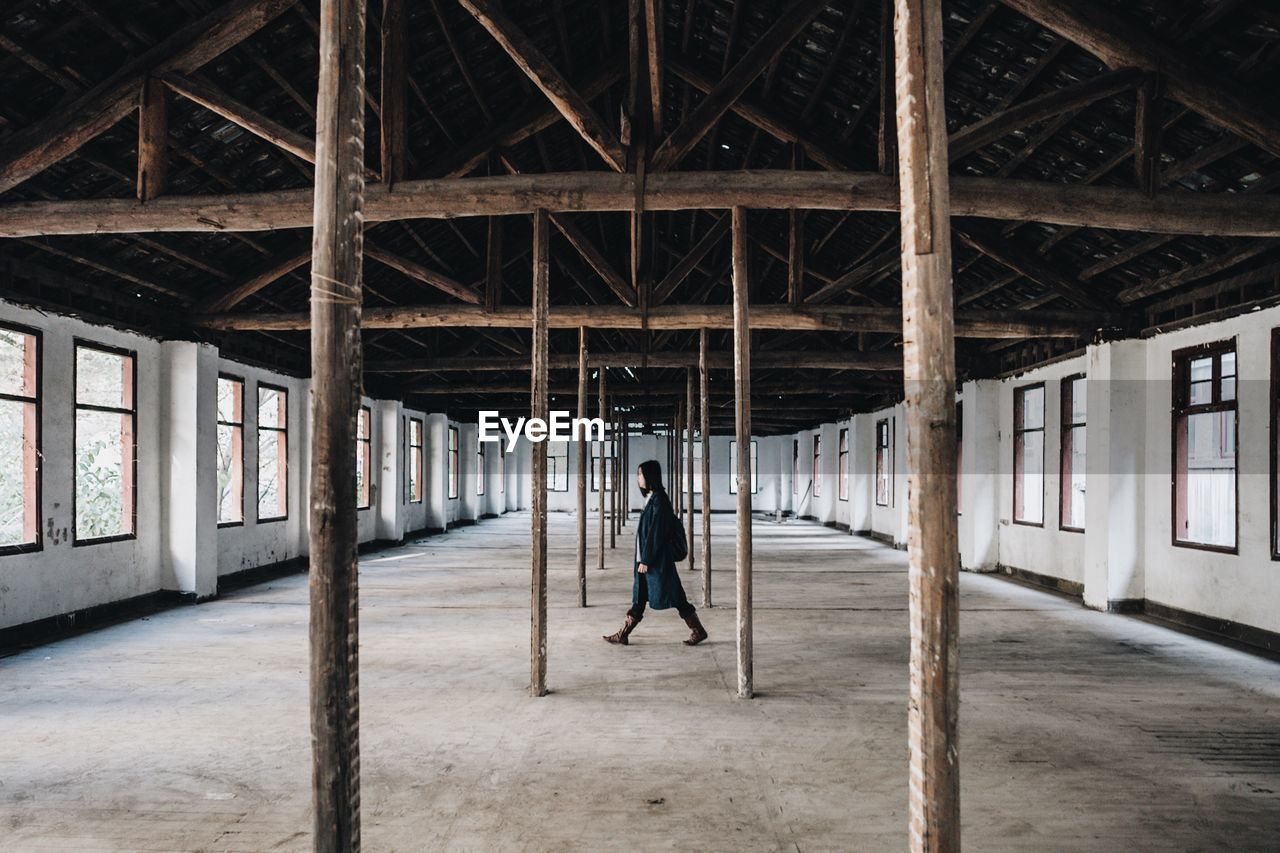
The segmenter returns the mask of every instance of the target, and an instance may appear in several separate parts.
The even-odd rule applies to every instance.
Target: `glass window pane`
[[[1020,511],[1016,520],[1034,523],[1043,523],[1043,463],[1044,433],[1040,431],[1023,433],[1021,444],[1019,493]]]
[[[0,328],[0,394],[34,397],[36,393],[35,385],[36,361],[36,336],[10,329]]]
[[[1020,391],[1022,398],[1022,427],[1026,429],[1037,429],[1044,426],[1044,386],[1037,386]]]
[[[0,400],[0,547],[32,543],[38,541],[39,527],[36,504],[38,468],[36,420],[36,406],[34,402]]]
[[[76,432],[75,522],[76,538],[81,540],[132,534],[133,443],[132,416],[109,412],[80,410],[76,412],[75,428]]]
[[[218,522],[223,524],[243,521],[243,427],[219,423],[217,430],[218,497]]]
[[[1212,403],[1212,381],[1204,381],[1202,382],[1193,382],[1190,387],[1189,403],[1193,405]]]
[[[1223,377],[1221,385],[1221,399],[1224,401],[1230,401],[1235,399],[1236,393],[1236,379],[1233,375],[1232,377]]]
[[[1189,371],[1190,380],[1192,383],[1211,380],[1213,375],[1213,358],[1210,356],[1195,359],[1190,362]]]
[[[1193,414],[1187,417],[1185,480],[1186,526],[1182,534],[1184,541],[1226,547],[1235,546],[1236,508],[1236,494],[1235,411]]]
[[[287,513],[287,435],[284,431],[265,430],[258,432],[258,518],[269,519],[284,517]]]
[[[258,425],[262,428],[277,428],[282,429],[286,427],[286,392],[271,388],[259,386]]]
[[[1236,374],[1236,354],[1233,350],[1221,354],[1221,374],[1224,378],[1229,376],[1234,377]]]
[[[76,350],[76,402],[80,404],[119,408],[132,408],[132,377],[131,358],[125,355],[79,346]]]
[[[238,380],[219,377],[217,388],[217,420],[225,422],[238,423],[242,422],[242,412],[243,382]]]
[[[1071,384],[1071,423],[1082,423],[1086,421],[1087,415],[1087,391],[1085,378],[1081,377],[1073,380]]]

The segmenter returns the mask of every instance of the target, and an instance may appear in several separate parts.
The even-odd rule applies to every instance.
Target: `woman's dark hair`
[[[647,496],[649,492],[656,491],[660,492],[664,490],[662,478],[662,471],[660,463],[655,460],[648,460],[640,463],[639,470],[643,475],[646,487],[642,492]]]

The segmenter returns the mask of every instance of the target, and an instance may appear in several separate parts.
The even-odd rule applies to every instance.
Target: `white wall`
[[[211,345],[179,341],[161,342],[145,336],[30,309],[0,300],[0,320],[40,332],[41,548],[28,553],[0,555],[0,629],[168,590],[204,598],[217,594],[218,578],[307,555],[308,468],[310,440],[310,382],[220,357]],[[464,436],[460,499],[446,500],[446,418],[367,397],[361,401],[371,409],[371,506],[358,512],[360,542],[397,541],[412,532],[444,527],[447,520],[528,505],[519,495],[527,485],[527,443],[523,443],[506,472],[506,490],[499,478],[497,452],[491,453],[485,499],[475,497],[475,425],[459,425]],[[118,541],[73,545],[74,446],[73,366],[77,340],[136,352],[136,536]],[[259,521],[257,510],[257,395],[262,382],[288,391],[288,514],[283,520]],[[220,374],[243,379],[244,522],[221,527],[217,525],[216,420],[217,378]],[[407,417],[422,417],[426,426],[424,500],[410,504],[406,487]],[[465,511],[461,497],[470,495]]]

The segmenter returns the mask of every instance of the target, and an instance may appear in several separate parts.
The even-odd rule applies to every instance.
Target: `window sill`
[[[238,521],[219,522],[217,525],[218,529],[234,528],[239,527],[243,527],[245,523],[243,519]]]
[[[1043,529],[1045,525],[1043,521],[1038,522],[1014,519],[1011,523],[1016,525],[1035,528],[1039,528]]]
[[[1175,540],[1171,543],[1175,547],[1203,551],[1228,555],[1238,555],[1239,551],[1238,546],[1222,546],[1192,542]]]
[[[136,533],[130,533],[104,537],[100,537],[88,539],[77,539],[73,541],[73,547],[80,547],[134,540],[137,538]]]
[[[1060,525],[1059,530],[1063,532],[1078,533],[1085,534],[1085,528],[1081,527],[1070,526]]]
[[[0,557],[16,555],[37,553],[43,550],[43,546],[42,542],[29,543],[3,546],[0,546]]]
[[[258,524],[282,522],[289,520],[286,514],[285,516],[269,517],[259,517],[256,522]]]

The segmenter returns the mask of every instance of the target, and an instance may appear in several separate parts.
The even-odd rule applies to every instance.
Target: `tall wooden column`
[[[599,470],[594,472],[596,479],[598,494],[598,560],[597,569],[602,571],[605,567],[605,526],[606,506],[605,483],[605,445],[602,441],[600,448],[599,459]],[[606,413],[606,390],[605,367],[601,364],[598,375],[598,417],[607,424]]]
[[[610,407],[610,434],[614,437],[610,444],[609,464],[613,474],[610,484],[609,502],[610,512],[609,524],[610,536],[610,550],[616,549],[616,542],[618,526],[618,484],[617,480],[619,463],[618,457],[619,447],[617,436],[618,411],[615,394],[614,401]]]
[[[360,328],[362,296],[362,246],[365,5],[363,0],[336,0],[321,4],[311,291],[312,448],[309,523],[310,578],[310,688],[313,764],[314,850],[327,852],[359,850],[360,840],[356,445],[355,441],[362,372]]]
[[[745,207],[733,207],[732,213],[733,356],[735,401],[735,432],[738,450],[736,464],[738,483],[736,517],[736,584],[737,670],[738,696],[751,699],[753,692],[752,579],[752,546],[750,472],[750,339],[748,309],[748,263]]]
[[[165,192],[167,187],[168,135],[167,88],[159,79],[148,77],[140,88],[136,194],[139,200],[145,202],[157,198]]]
[[[689,570],[693,573],[695,566],[694,535],[694,460],[692,451],[694,438],[693,421],[693,414],[695,410],[694,395],[694,372],[692,368],[687,368],[686,407],[686,442],[684,446],[687,460],[685,469],[686,481],[685,493],[687,498],[687,523],[686,538],[688,545]],[[706,487],[704,479],[704,491]]]
[[[586,557],[587,493],[588,486],[587,467],[589,458],[586,430],[576,441],[577,475],[577,558],[578,580],[578,606],[583,607],[587,606],[586,584]],[[580,422],[586,421],[588,406],[588,362],[587,333],[585,327],[579,327],[578,401],[577,416]]]
[[[531,618],[531,695],[537,697],[546,695],[547,609],[547,451],[546,441],[532,442],[531,535],[532,539]],[[548,253],[549,217],[546,209],[537,209],[534,216],[533,226],[532,337],[532,364],[530,416],[546,422],[549,416],[549,387],[548,372],[549,264]]]
[[[916,851],[956,851],[960,849],[959,776],[957,744],[958,692],[958,547],[955,469],[955,369],[947,140],[943,95],[943,32],[940,0],[896,0],[895,42],[898,155],[901,196],[904,367],[908,482],[907,492],[910,612],[909,775],[910,847]]]
[[[700,436],[702,444],[701,472],[703,488],[702,495],[702,567],[703,607],[712,607],[711,585],[711,522],[710,437],[709,385],[707,354],[708,333],[704,327],[699,334],[700,418]]]

